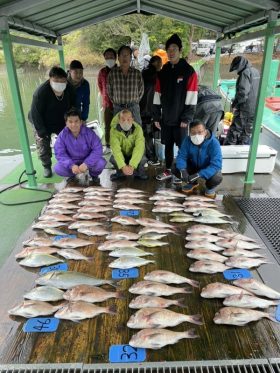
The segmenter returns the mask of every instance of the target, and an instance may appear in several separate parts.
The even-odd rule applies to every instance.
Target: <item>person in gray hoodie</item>
[[[238,77],[236,83],[236,92],[235,97],[232,103],[232,107],[234,111],[234,116],[232,124],[229,129],[224,145],[246,145],[250,144],[254,120],[260,76],[259,71],[252,66],[250,62],[244,56],[236,56],[232,61],[229,72],[237,71]]]

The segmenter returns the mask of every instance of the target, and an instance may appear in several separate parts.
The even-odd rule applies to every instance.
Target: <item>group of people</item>
[[[111,48],[104,51],[105,67],[100,70],[98,76],[98,85],[102,98],[105,128],[105,147],[103,151],[101,142],[95,133],[85,125],[88,117],[90,91],[88,82],[83,76],[83,67],[80,61],[75,60],[71,62],[68,74],[61,67],[54,67],[50,70],[49,79],[38,88],[34,94],[29,119],[33,125],[37,148],[44,170],[44,177],[52,177],[50,137],[52,133],[59,134],[54,147],[57,163],[54,169],[57,174],[66,177],[70,177],[87,172],[96,181],[106,164],[103,154],[111,152],[110,161],[117,171],[111,175],[112,182],[130,175],[145,181],[148,177],[145,171],[145,164],[158,165],[154,143],[154,134],[157,130],[165,147],[165,170],[155,177],[159,181],[172,179],[174,183],[184,183],[183,190],[187,193],[191,193],[198,187],[198,178],[205,179],[205,195],[211,198],[215,198],[215,187],[221,183],[222,155],[220,145],[215,133],[219,121],[223,114],[219,95],[203,86],[199,87],[197,74],[191,65],[181,56],[182,42],[178,35],[174,34],[166,41],[165,48],[169,61],[162,65],[162,58],[157,54],[150,58],[147,68],[141,71],[131,65],[133,52],[129,46],[122,45],[117,52]],[[237,121],[233,123],[227,139],[229,143],[236,143],[250,135],[252,116],[250,111],[246,118],[242,113],[243,108],[248,111],[246,103],[249,97],[251,104],[254,99],[252,89],[241,89],[241,85],[248,84],[247,70],[253,68],[241,57],[235,57],[230,69],[237,70],[240,75],[246,73],[246,78],[237,80],[239,88],[235,102]],[[174,144],[180,148],[175,162],[174,161]],[[212,103],[216,103],[215,109],[211,111]],[[258,80],[254,78],[254,90]],[[203,106],[206,109],[203,116]]]

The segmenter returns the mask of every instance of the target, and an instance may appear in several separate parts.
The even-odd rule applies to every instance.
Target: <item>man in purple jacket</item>
[[[98,176],[102,171],[106,165],[106,161],[102,156],[102,145],[100,140],[96,134],[90,129],[83,125],[80,112],[76,108],[72,108],[65,115],[66,126],[60,133],[55,143],[54,150],[57,161],[58,161],[54,168],[56,174],[66,177],[71,177],[86,173],[88,171],[94,182],[98,180]]]

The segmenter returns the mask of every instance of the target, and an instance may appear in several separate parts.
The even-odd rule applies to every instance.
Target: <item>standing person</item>
[[[130,66],[132,51],[130,47],[124,45],[119,48],[118,53],[119,66],[117,66],[109,72],[108,81],[108,95],[112,102],[113,103],[114,115],[124,109],[127,109],[131,111],[134,119],[137,123],[141,125],[141,120],[139,103],[144,93],[144,83],[140,71]]]
[[[161,137],[162,141],[165,145],[165,171],[155,178],[160,181],[166,180],[173,177],[173,182],[182,182],[173,176],[171,170],[174,158],[174,153],[173,149],[175,144],[180,148],[182,142],[187,133],[187,129],[188,125],[193,119],[197,102],[198,84],[198,79],[193,67],[188,64],[180,55],[182,48],[182,42],[178,35],[174,34],[166,41],[166,48],[169,58],[169,62],[165,64],[159,74],[156,84],[153,109],[154,114],[153,116],[156,127],[161,129]]]
[[[133,46],[135,47],[132,47],[132,52],[131,67],[133,67],[139,70],[140,70],[139,59],[138,61],[139,53],[139,48],[137,46]]]
[[[154,53],[153,55],[155,56],[159,56],[161,58],[162,62],[163,65],[167,63],[168,61],[168,56],[166,50],[164,50],[164,45],[162,44],[160,44],[158,48]]]
[[[233,121],[230,127],[225,140],[224,145],[246,145],[250,144],[254,121],[260,77],[258,70],[254,68],[246,58],[242,56],[236,56],[232,61],[229,72],[237,71],[238,77],[236,83],[236,92],[235,97],[232,103],[232,106],[234,113]]]
[[[153,140],[154,136],[154,126],[152,118],[153,101],[155,85],[158,73],[161,70],[162,64],[161,58],[158,56],[153,56],[150,61],[148,68],[142,71],[142,75],[144,83],[144,94],[140,102],[140,110],[142,122],[142,126],[144,134],[145,140],[145,148],[147,160],[149,165],[155,166],[160,164],[156,156],[155,148]]]
[[[141,126],[134,121],[132,114],[128,109],[124,109],[115,116],[112,121],[110,138],[112,154],[110,161],[116,169],[116,173],[111,175],[110,179],[113,181],[132,175],[137,178],[143,180],[147,180],[149,176],[145,175],[144,166],[146,159],[144,155],[145,146],[145,142]]]
[[[109,48],[104,51],[103,55],[105,60],[105,64],[106,66],[101,69],[98,74],[98,80],[97,78],[99,90],[102,97],[102,105],[104,112],[105,136],[105,148],[103,154],[106,154],[110,152],[110,127],[111,121],[113,117],[113,105],[108,95],[107,88],[108,76],[112,68],[116,66],[116,61],[117,55],[115,49]]]
[[[56,174],[66,177],[71,177],[88,172],[93,179],[93,181],[98,181],[98,176],[102,171],[106,164],[106,160],[102,156],[102,145],[100,140],[96,134],[89,128],[84,125],[82,119],[80,112],[75,108],[71,108],[65,115],[66,126],[59,134],[54,146],[55,155],[58,162],[57,163],[54,168]]]
[[[52,176],[52,171],[51,167],[52,163],[51,138],[51,133],[59,134],[65,125],[64,114],[72,107],[76,105],[76,97],[74,87],[69,83],[67,83],[67,74],[62,68],[55,66],[51,68],[49,75],[49,79],[38,87],[33,95],[31,109],[28,115],[28,118],[33,127],[38,154],[44,169],[44,177],[49,178]]]
[[[206,189],[205,192],[205,196],[209,198],[214,199],[216,196],[215,188],[222,182],[222,176],[221,172],[222,166],[222,157],[221,148],[218,140],[210,131],[206,129],[205,124],[200,120],[195,120],[190,123],[190,135],[185,138],[182,144],[176,159],[176,167],[180,172],[182,180],[186,183],[181,190],[190,195],[198,186],[198,179],[200,178],[205,180]]]
[[[87,123],[86,122],[88,118],[90,101],[90,87],[89,83],[83,76],[83,66],[81,62],[77,60],[72,60],[69,67],[68,81],[74,86],[76,93],[76,107],[80,110],[83,123]]]

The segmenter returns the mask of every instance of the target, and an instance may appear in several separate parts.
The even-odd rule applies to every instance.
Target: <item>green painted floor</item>
[[[7,206],[0,204],[1,239],[0,242],[0,267],[3,264],[14,248],[18,239],[30,226],[34,220],[39,214],[46,202],[39,202],[26,205]],[[26,201],[30,201],[41,200],[49,198],[51,194],[34,190],[30,190],[22,189],[17,187],[17,188],[5,192],[0,195],[0,201],[6,203],[18,203]],[[32,156],[34,167],[37,172],[37,181],[39,185],[38,188],[40,188],[40,184],[48,184],[49,190],[54,191],[52,184],[62,181],[62,178],[56,175],[48,179],[44,178],[42,172],[43,172],[42,167],[35,153]],[[11,172],[0,181],[0,189],[4,190],[8,185],[17,184],[20,175],[24,169],[24,164],[22,163],[11,171]],[[26,175],[25,175],[22,180],[26,180]]]

